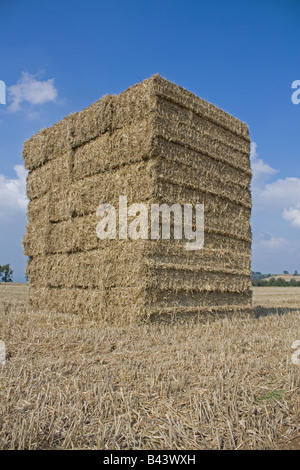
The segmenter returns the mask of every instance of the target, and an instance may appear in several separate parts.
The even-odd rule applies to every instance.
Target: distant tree
[[[0,265],[0,282],[12,282],[13,280],[13,270],[11,269],[9,264],[5,264],[7,265]]]
[[[278,286],[282,287],[287,285],[287,283],[283,278],[279,277],[275,282],[274,284],[277,286]]]
[[[296,269],[293,275],[295,276],[298,276],[298,271]]]
[[[288,275],[289,273],[289,272],[285,270],[284,269],[283,274]]]

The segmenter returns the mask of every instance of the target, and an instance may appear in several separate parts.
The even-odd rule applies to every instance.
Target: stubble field
[[[111,327],[94,318],[56,313],[32,312],[27,303],[27,286],[20,284],[0,285],[0,338],[6,345],[6,363],[0,366],[0,449],[285,449],[300,448],[300,365],[292,362],[293,342],[300,339],[300,288],[254,288],[254,316],[220,319],[201,322],[190,320],[185,323],[140,325],[127,328]]]

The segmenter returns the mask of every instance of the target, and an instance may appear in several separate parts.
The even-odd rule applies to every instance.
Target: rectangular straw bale
[[[197,172],[189,166],[183,163],[172,162],[170,159],[161,159],[158,168],[160,179],[171,184],[196,190],[201,190],[205,192],[244,206],[250,209],[252,207],[250,190],[242,187],[234,182],[224,180],[224,178],[215,175],[211,170],[203,168]]]
[[[27,225],[25,234],[23,238],[23,252],[25,256],[32,257],[40,255],[45,253],[47,249],[46,240],[49,228],[47,223],[35,224],[32,223]]]
[[[120,167],[111,171],[89,177],[74,183],[71,187],[70,195],[71,211],[73,217],[90,213],[95,212],[100,204],[107,203],[112,204],[117,208],[119,203],[119,196],[126,195],[128,200],[128,204],[146,201],[152,197],[154,192],[153,186],[153,182],[155,167],[155,161],[151,161],[140,162]]]
[[[222,306],[232,306],[230,307],[241,306],[250,307],[252,299],[252,295],[251,291],[241,292],[235,292],[225,291],[221,293],[212,291],[198,291],[200,290],[193,291],[182,289],[175,292],[172,290],[158,290],[155,289],[147,291],[147,296],[153,307],[164,307],[171,308],[169,307],[191,308],[203,307],[210,308],[214,308]]]
[[[107,133],[96,138],[77,148],[74,152],[72,171],[72,176],[74,180],[78,180],[93,175],[117,168],[123,165],[149,159],[153,153],[152,123],[147,120],[142,121],[117,130],[111,134]]]
[[[71,158],[71,150],[43,165],[29,172],[27,179],[27,195],[30,200],[40,197],[49,191],[51,187],[55,186],[58,187],[64,187],[70,184],[70,180],[71,176],[70,172]]]
[[[183,123],[181,124],[175,123],[157,116],[155,123],[157,135],[167,141],[175,143],[192,150],[205,154],[218,161],[225,163],[231,163],[232,166],[251,175],[251,171],[246,159],[250,151],[250,145],[248,152],[244,152],[240,149],[230,145],[225,141],[212,137],[210,134],[196,130]]]
[[[186,250],[184,244],[172,243],[168,241],[158,244],[153,241],[149,240],[145,248],[145,256],[149,263],[158,267],[168,265],[174,266],[174,269],[178,268],[195,269],[203,268],[212,270],[217,269],[227,272],[248,274],[250,269],[250,262],[249,255],[251,252],[251,245],[247,246],[236,240],[235,248],[234,252],[228,247],[221,246],[224,241],[223,236],[205,233],[205,240],[204,247],[200,250],[192,251]],[[215,248],[215,243],[220,240],[219,248]],[[213,243],[214,248],[210,248],[208,244]],[[238,249],[240,244],[240,248],[244,247],[243,251]],[[229,239],[233,245],[232,239]]]
[[[139,319],[171,318],[175,316],[212,315],[250,312],[252,307],[251,277],[251,194],[250,141],[247,125],[180,87],[170,83],[156,75],[118,95],[108,95],[85,109],[40,132],[24,144],[24,163],[30,171],[27,184],[27,191],[30,201],[28,208],[28,224],[24,240],[24,251],[30,258],[27,269],[30,285],[30,300],[35,308],[101,316],[110,322],[127,323]],[[99,219],[95,213],[99,205],[105,203],[113,204],[118,213],[119,196],[127,196],[129,205],[133,203],[145,203],[149,211],[150,203],[167,204],[204,204],[205,216],[204,248],[195,252],[186,250],[186,240],[118,240],[118,223],[116,240],[98,240],[96,229]]]
[[[140,262],[142,255],[142,245],[137,244],[128,247],[128,250],[124,249],[124,241],[117,241],[112,245],[107,245],[98,250],[94,250],[86,252],[79,252],[63,254],[54,254],[40,257],[36,257],[29,262],[27,268],[27,275],[30,282],[50,287],[66,287],[71,288],[75,287],[88,288],[109,287],[114,286],[133,287],[138,283],[141,278],[146,276],[147,265]],[[124,266],[128,267],[124,272]],[[134,257],[132,250],[134,250]]]
[[[30,286],[29,293],[29,299],[33,307],[40,310],[61,312],[62,313],[72,312],[79,315],[101,317],[111,323],[120,324],[128,324],[132,321],[138,318],[144,318],[146,313],[145,306],[145,292],[141,287],[127,288],[112,288],[108,291],[104,289],[61,288]],[[129,315],[128,305],[133,306]]]
[[[249,289],[250,285],[248,272],[244,272],[243,275],[235,273],[228,273],[224,270],[215,272],[203,269],[202,267],[196,270],[186,269],[183,267],[178,267],[176,270],[172,265],[168,268],[164,265],[152,271],[151,272],[151,277],[148,284],[154,291],[163,290],[172,291],[175,296],[178,291],[187,291],[193,293],[198,292],[217,292],[221,294],[225,292],[232,293],[240,293]]]
[[[105,203],[109,203],[118,206],[119,202],[119,195],[126,195],[128,199],[128,204],[137,201],[148,200],[153,194],[151,180],[151,176],[155,163],[152,161],[133,163],[128,166],[123,166],[113,170],[104,172],[99,175],[93,175],[68,185],[64,188],[53,188],[49,193],[49,220],[52,222],[58,222],[73,217],[85,215],[96,211],[99,205]]]
[[[103,241],[98,238],[96,232],[96,226],[99,220],[96,215],[96,212],[84,217],[78,217],[57,223],[53,223],[49,225],[49,229],[46,235],[46,252],[49,254],[82,251],[88,251],[88,250],[100,248]]]
[[[152,322],[159,321],[164,321],[168,322],[181,319],[185,320],[189,318],[196,318],[205,322],[208,320],[214,320],[217,318],[221,318],[233,316],[235,317],[240,316],[244,318],[247,315],[252,315],[253,311],[252,300],[246,305],[236,305],[232,306],[231,304],[212,307],[198,305],[186,307],[182,306],[179,301],[177,307],[165,307],[158,304],[156,305],[148,305],[146,310],[148,318],[150,318]]]
[[[162,163],[166,160],[172,164],[177,165],[183,165],[192,172],[193,170],[196,176],[199,173],[206,177],[210,174],[212,174],[217,178],[221,178],[226,185],[229,183],[237,185],[249,192],[249,188],[251,181],[251,171],[242,171],[234,166],[231,161],[223,162],[205,154],[188,148],[174,142],[168,141],[160,137],[156,140],[157,152],[162,158]]]
[[[186,133],[192,130],[200,136],[202,137],[209,136],[213,140],[221,143],[239,151],[241,155],[241,159],[237,162],[238,164],[242,163],[248,165],[248,160],[247,155],[249,147],[249,140],[233,133],[229,130],[222,127],[195,113],[191,113],[188,109],[181,106],[177,103],[172,103],[163,99],[157,99],[157,112],[160,119],[169,123],[180,131],[184,129]]]
[[[47,161],[63,155],[71,149],[72,143],[72,138],[75,114],[72,114],[50,127],[43,129],[34,136],[25,142],[23,148],[23,157],[26,169],[30,171],[46,163]]]
[[[212,104],[205,101],[186,89],[166,80],[157,74],[158,75],[153,76],[153,85],[155,89],[155,93],[159,96],[173,103],[179,104],[184,107],[203,117],[236,134],[250,141],[249,136],[248,126],[244,123]]]
[[[44,194],[44,195],[38,198],[32,199],[34,200],[29,200],[27,208],[27,216],[28,224],[34,226],[44,226],[48,221],[48,207],[49,199],[48,194]]]

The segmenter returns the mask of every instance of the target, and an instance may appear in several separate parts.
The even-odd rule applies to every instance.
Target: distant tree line
[[[289,281],[287,281],[279,276],[277,279],[275,277],[271,277],[268,275],[263,275],[265,276],[260,278],[258,277],[254,277],[252,274],[252,284],[253,286],[276,287],[300,287],[300,279],[299,281],[293,278]],[[270,279],[265,279],[265,277],[267,277]]]
[[[0,265],[0,282],[12,282],[13,280],[13,270],[11,269],[9,264],[5,264],[7,265]]]

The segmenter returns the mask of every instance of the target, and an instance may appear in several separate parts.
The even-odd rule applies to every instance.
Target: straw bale
[[[157,74],[152,77],[152,79],[156,94],[173,103],[179,104],[191,111],[213,122],[250,141],[249,136],[248,126],[244,123],[212,104],[205,101],[186,89],[168,81]]]
[[[139,202],[144,202],[153,196],[154,191],[155,161],[149,161],[134,163],[109,171],[104,172],[100,175],[95,175],[88,177],[73,184],[70,191],[71,211],[73,217],[80,215],[84,215],[95,211],[100,204],[105,203],[113,204],[117,210],[119,202],[119,195],[126,195],[128,200],[128,204]]]
[[[77,314],[90,315],[103,318],[111,322],[124,325],[139,319],[145,319],[154,320],[166,316],[170,317],[196,315],[203,314],[207,318],[210,313],[214,316],[221,314],[225,315],[251,312],[251,293],[245,295],[228,293],[221,294],[200,292],[193,295],[189,292],[181,292],[180,296],[174,297],[173,293],[160,292],[160,297],[154,292],[155,303],[148,300],[154,300],[150,291],[144,290],[139,287],[129,288],[93,289],[40,287],[30,286],[29,297],[34,308],[49,311],[58,311],[63,313],[72,312]]]
[[[251,181],[251,172],[244,172],[232,165],[232,162],[222,162],[198,151],[192,150],[174,142],[167,141],[162,138],[157,138],[156,143],[157,153],[162,159],[162,163],[166,160],[171,163],[182,165],[191,172],[192,170],[197,175],[199,174],[206,179],[209,175],[213,175],[217,178],[219,178],[226,184],[234,184],[248,191]]]
[[[236,306],[232,306],[231,304],[213,307],[204,307],[198,306],[186,307],[180,306],[174,307],[148,306],[146,312],[146,318],[153,322],[158,321],[164,321],[168,322],[176,320],[185,320],[188,318],[196,318],[205,322],[210,319],[222,318],[232,316],[238,316],[242,317],[253,314],[253,310],[252,301],[248,305],[244,306],[240,305]]]
[[[72,202],[72,193],[71,186],[67,184],[65,188],[54,188],[49,191],[48,195],[48,220],[51,222],[59,222],[64,220],[68,220],[71,216],[72,208],[71,210]]]
[[[96,232],[96,226],[99,220],[96,215],[96,213],[94,213],[84,217],[78,217],[57,223],[50,224],[49,229],[46,234],[46,240],[45,244],[46,248],[46,253],[50,254],[82,251],[87,251],[93,249],[99,248],[104,241],[98,238]]]
[[[112,123],[113,103],[116,97],[112,95],[107,95],[102,97],[99,101],[84,109],[79,113],[75,113],[73,131],[72,138],[73,136],[72,143],[73,147],[77,147],[90,140],[100,135],[112,130]]]
[[[174,307],[185,308],[196,308],[200,307],[213,308],[229,305],[232,307],[244,306],[245,307],[250,307],[252,299],[252,291],[240,292],[233,292],[225,291],[221,293],[212,291],[202,291],[200,290],[192,291],[188,289],[183,289],[179,291],[167,290],[158,290],[156,289],[147,291],[147,298],[149,303],[153,308],[164,307],[170,308]]]
[[[27,216],[28,224],[33,225],[43,225],[47,223],[48,219],[48,202],[49,198],[47,194],[44,194],[44,195],[38,198],[31,200],[29,200],[27,207]]]
[[[117,168],[123,165],[149,159],[153,155],[152,130],[152,124],[147,119],[115,131],[111,134],[107,133],[77,148],[74,152],[72,171],[72,178],[76,180]]]
[[[155,200],[163,200],[166,204],[171,204],[175,201],[181,205],[188,203],[193,204],[204,204],[205,212],[205,230],[212,230],[246,240],[251,241],[251,232],[250,221],[251,209],[232,202],[211,194],[202,192],[202,191],[171,184],[166,182],[162,178],[157,181],[155,196]]]
[[[152,273],[149,282],[150,287],[155,291],[162,290],[172,291],[176,297],[177,292],[184,290],[193,293],[200,291],[214,292],[225,293],[223,292],[238,293],[246,291],[250,288],[249,274],[245,272],[242,276],[236,273],[227,273],[223,271],[218,271],[214,272],[203,269],[202,267],[197,270],[188,270],[183,267],[176,269],[171,265],[170,267],[162,266],[154,272]]]
[[[32,257],[37,256],[46,253],[46,243],[47,235],[49,228],[48,224],[45,223],[35,224],[32,223],[27,225],[25,234],[23,238],[23,252],[25,256]]]
[[[249,165],[246,158],[250,151],[250,145],[247,154],[239,149],[229,145],[224,141],[217,139],[206,133],[194,129],[183,123],[175,123],[157,116],[156,117],[155,122],[156,132],[158,136],[163,138],[168,141],[176,143],[194,151],[203,153],[218,161],[225,163],[229,163],[239,170],[244,172],[250,176],[251,172]]]
[[[64,187],[70,183],[71,173],[70,175],[71,155],[71,150],[43,165],[29,172],[27,179],[27,195],[30,200],[40,197],[49,191],[53,186],[60,187]]]
[[[191,251],[187,251],[182,243],[166,241],[162,241],[159,243],[149,240],[145,246],[145,256],[149,264],[158,266],[165,265],[172,265],[176,269],[185,269],[190,270],[202,268],[203,269],[216,269],[237,274],[245,273],[249,276],[251,268],[250,264],[251,245],[241,241],[226,237],[210,233],[205,233],[205,241],[204,246],[201,250]]]
[[[32,170],[46,163],[47,161],[63,155],[71,149],[73,128],[74,124],[75,114],[72,114],[67,117],[52,126],[52,127],[43,129],[34,136],[25,142],[23,148],[23,156],[25,168],[31,171]]]
[[[202,168],[202,170],[196,171],[187,164],[174,162],[169,159],[161,159],[158,166],[158,171],[160,179],[171,184],[196,190],[202,190],[202,191],[228,200],[251,209],[252,206],[250,190],[242,187],[234,182],[226,181],[222,176],[217,176],[209,169]]]
[[[28,170],[27,193],[30,200],[28,207],[28,224],[24,240],[24,251],[30,258],[27,269],[30,286],[30,300],[36,308],[96,315],[113,321],[178,316],[247,312],[251,310],[250,263],[252,238],[250,225],[251,205],[250,183],[251,179],[249,133],[245,124],[183,89],[155,76],[117,95],[108,95],[84,110],[68,117],[48,129],[44,129],[24,144],[24,160]],[[145,203],[149,211],[150,203],[205,204],[205,234],[204,249],[196,251],[186,251],[185,240],[99,240],[95,231],[99,220],[95,212],[101,203],[113,204],[117,211],[120,195],[128,196],[128,204]]]
[[[134,287],[142,278],[146,278],[147,265],[142,263],[142,258],[143,246],[137,244],[127,247],[124,241],[111,241],[112,243],[106,245],[97,250],[93,250],[86,252],[79,252],[63,254],[55,254],[37,257],[31,260],[28,264],[26,273],[31,283],[51,287],[69,287],[95,288],[104,287],[108,288],[116,285],[126,287]]]
[[[176,103],[171,103],[163,99],[157,99],[157,115],[164,121],[169,122],[180,131],[185,130],[185,132],[193,131],[201,137],[208,136],[214,141],[219,142],[239,151],[241,155],[241,159],[238,163],[239,165],[242,163],[248,166],[249,162],[247,155],[249,147],[249,141],[233,133],[229,130],[215,124],[199,115],[192,113],[187,109]],[[173,136],[176,137],[177,133],[176,131]]]
[[[60,288],[48,287],[30,286],[29,293],[29,299],[34,309],[50,311],[57,311],[63,313],[71,312],[76,314],[80,314],[100,317],[112,323],[123,324],[129,323],[130,319],[134,320],[145,317],[145,291],[139,287],[129,288],[113,288],[109,290],[99,288],[95,289],[70,288]],[[131,307],[129,312],[128,306]]]

